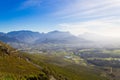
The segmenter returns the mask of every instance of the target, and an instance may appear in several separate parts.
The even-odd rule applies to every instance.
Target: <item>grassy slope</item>
[[[4,56],[6,57],[1,57],[0,60],[0,77],[1,75],[4,79],[6,76],[11,76],[12,77],[13,76],[15,78],[24,78],[26,76],[31,76],[29,75],[33,76],[31,75],[36,76],[41,73],[43,72],[39,72],[41,71],[32,65],[26,62],[25,60],[16,58],[14,57]]]
[[[47,55],[33,54],[24,54],[24,56],[29,57],[30,60],[39,65],[43,67],[45,71],[44,72],[50,73],[54,75],[55,78],[56,76],[56,79],[62,78],[59,80],[107,80],[107,79],[100,76],[101,75],[99,70],[90,68],[88,67],[78,65],[70,63],[71,62],[66,62],[63,60],[62,59],[62,58],[57,57],[57,58],[54,56]]]
[[[74,64],[70,61],[65,61],[62,57],[50,55],[48,57],[48,55],[30,54],[25,54],[19,55],[18,52],[14,51],[16,50],[7,45],[0,42],[0,80],[38,80],[48,80],[49,76],[53,76],[58,80],[106,80],[105,78],[101,77],[99,72],[94,70],[93,69],[88,67],[84,67],[79,65]],[[25,58],[29,59],[36,64],[40,65],[43,68],[41,69],[40,69],[36,67],[32,64],[25,60],[27,59]]]
[[[0,80],[23,80],[30,79],[34,78],[34,80],[38,78],[43,78],[40,80],[44,79],[47,80],[49,79],[46,79],[47,77],[42,71],[26,61],[25,59],[18,57],[18,52],[14,51],[16,50],[10,47],[10,46],[0,42]],[[43,76],[40,76],[41,75]]]

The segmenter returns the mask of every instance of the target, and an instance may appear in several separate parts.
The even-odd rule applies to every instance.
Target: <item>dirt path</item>
[[[42,70],[43,68],[40,66],[32,62],[27,58],[26,57],[26,61],[31,64]],[[53,77],[55,76],[50,75],[49,79],[50,78],[49,80],[57,80]]]
[[[26,57],[26,61],[29,63],[30,63],[36,67],[40,69],[44,69],[42,67],[32,62],[27,58]]]

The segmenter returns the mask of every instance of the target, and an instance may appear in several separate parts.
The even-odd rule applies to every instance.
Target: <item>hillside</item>
[[[102,71],[98,68],[97,67],[85,66],[74,63],[72,60],[66,59],[62,56],[64,54],[60,55],[59,56],[59,52],[58,55],[55,56],[54,54],[25,54],[27,53],[23,54],[25,58],[25,56],[31,61],[42,67],[43,67],[43,71],[47,74],[52,74],[56,79],[57,80],[110,80],[106,78],[108,77],[106,76],[101,76],[105,73]],[[82,64],[81,61],[80,64]]]
[[[101,72],[96,72],[100,70],[89,68],[90,67],[80,66],[65,60],[62,58],[58,56],[59,57],[52,55],[47,56],[49,55],[30,54],[18,52],[17,50],[1,42],[0,43],[0,80],[91,80],[106,80],[106,78],[102,76],[100,76]]]
[[[33,80],[31,79],[38,80],[36,79],[44,80],[48,80],[46,74],[45,76],[45,72],[44,74],[40,69],[29,63],[24,59],[21,57],[19,55],[17,51],[9,46],[10,45],[3,44],[5,43],[0,42],[0,80]]]

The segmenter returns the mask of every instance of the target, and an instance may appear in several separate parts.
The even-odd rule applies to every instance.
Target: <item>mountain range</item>
[[[55,44],[74,44],[79,43],[88,42],[88,41],[84,39],[73,35],[69,32],[55,31],[53,31],[46,33],[32,32],[34,31],[21,30],[23,31],[13,31],[6,33],[0,32],[0,40],[7,43],[17,43],[32,44],[46,44],[50,43]]]
[[[46,33],[33,32],[33,31],[26,30],[22,30],[20,31],[13,31],[6,33],[0,32],[0,41],[2,41],[11,45],[13,45],[13,47],[17,48],[21,46],[21,47],[30,46],[28,47],[32,46],[33,47],[38,46],[38,47],[42,44],[57,44],[61,45],[62,43],[63,47],[65,45],[75,46],[90,47],[107,47],[105,46],[109,47],[111,46],[116,47],[120,46],[119,43],[120,38],[119,40],[119,38],[112,38],[99,35],[92,33],[87,33],[77,36],[73,35],[69,32],[57,31],[57,30]]]

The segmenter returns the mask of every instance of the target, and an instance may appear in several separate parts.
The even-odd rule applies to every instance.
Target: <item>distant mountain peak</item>
[[[12,31],[7,33],[7,34],[14,33],[38,33],[40,32],[36,32],[28,30],[21,30],[19,31]]]
[[[51,33],[66,33],[70,34],[71,33],[67,31],[63,31],[55,30],[54,31],[48,32],[48,34]]]

